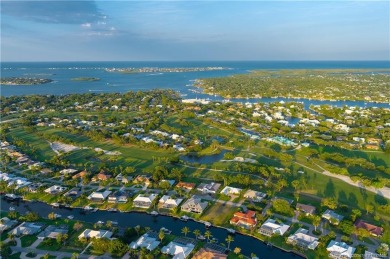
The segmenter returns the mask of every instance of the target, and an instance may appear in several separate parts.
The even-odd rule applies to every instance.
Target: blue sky
[[[390,60],[390,1],[384,1],[232,1],[51,1],[1,1],[1,61],[62,61],[145,60]]]

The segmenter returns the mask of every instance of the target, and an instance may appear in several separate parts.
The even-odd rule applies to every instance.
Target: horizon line
[[[384,60],[378,59],[356,60],[344,60],[340,59],[340,60],[336,59],[328,60],[288,60],[290,59],[285,60],[279,59],[281,60],[47,60],[23,61],[6,61],[0,60],[0,63],[14,63],[21,62],[26,63],[39,62],[43,63],[56,62],[389,62],[390,64],[390,59],[382,59]]]

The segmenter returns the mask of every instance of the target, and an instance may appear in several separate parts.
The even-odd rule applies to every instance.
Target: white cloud
[[[84,23],[82,24],[81,25],[81,26],[87,28],[91,28],[92,24],[90,23]]]

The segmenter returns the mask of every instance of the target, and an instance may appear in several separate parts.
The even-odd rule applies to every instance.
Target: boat
[[[13,194],[5,194],[5,197],[3,197],[7,200],[12,200],[10,201],[21,199],[21,197],[17,195]]]
[[[160,214],[158,212],[154,211],[153,210],[150,214],[153,216],[157,216]]]
[[[104,221],[100,221],[100,220],[95,224],[99,224],[103,225],[104,223]]]
[[[9,207],[9,211],[15,211],[15,208],[13,207]]]
[[[111,208],[107,210],[110,212],[117,212],[117,209],[115,208]]]
[[[67,218],[71,220],[75,217],[73,215],[71,215],[67,216]]]
[[[233,229],[228,228],[227,231],[231,234],[235,234],[235,230]]]
[[[181,216],[180,219],[180,220],[184,221],[188,221],[189,217],[184,215],[185,216]]]
[[[202,235],[200,235],[196,238],[199,240],[205,240],[206,238]]]
[[[96,208],[91,211],[93,212],[97,212],[98,210],[98,208]]]
[[[218,243],[218,239],[216,238],[212,238],[211,241],[213,243]]]
[[[93,209],[93,208],[87,205],[87,207],[86,205],[83,209],[86,211],[94,210]]]
[[[172,231],[164,227],[163,227],[159,230],[162,231],[166,234],[171,234]]]
[[[63,216],[59,214],[54,214],[54,216],[57,220],[57,218],[61,218]]]
[[[60,206],[60,204],[58,203],[51,203],[51,206],[55,208],[59,208]]]
[[[212,226],[213,225],[209,222],[204,222],[204,224],[207,228]]]

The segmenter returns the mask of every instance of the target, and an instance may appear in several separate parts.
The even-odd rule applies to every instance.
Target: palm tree
[[[210,231],[208,230],[207,230],[204,235],[207,239],[209,243],[211,236],[212,238],[212,235]]]
[[[165,236],[164,230],[163,232],[161,229],[158,236],[161,242],[162,242]]]
[[[193,233],[196,237],[197,239],[198,237],[198,236],[202,235],[201,234],[200,230],[196,229],[193,231]]]
[[[315,228],[315,230],[316,232],[316,228],[319,226],[321,219],[319,216],[315,215],[313,218],[313,224]]]
[[[8,238],[12,243],[15,239],[15,234],[11,232],[9,232],[8,234]]]
[[[234,241],[234,238],[230,235],[229,234],[225,240],[228,244],[228,250],[230,250],[230,243]]]
[[[187,227],[185,227],[181,229],[181,232],[186,236],[190,231],[191,230]]]
[[[141,227],[139,226],[141,225],[138,225],[134,227],[134,229],[137,233],[138,237],[139,236],[139,232]]]

